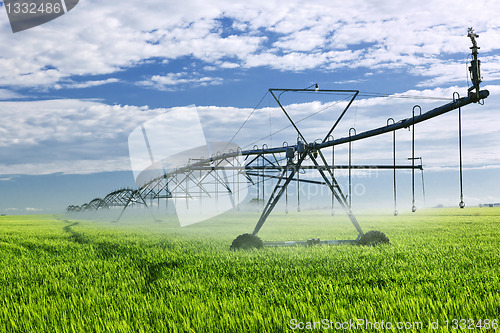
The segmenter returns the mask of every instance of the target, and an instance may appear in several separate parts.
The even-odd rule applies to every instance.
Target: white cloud
[[[2,209],[7,212],[12,212],[19,213],[21,212],[26,213],[30,213],[46,211],[48,209],[40,208],[35,208],[31,207],[19,208],[10,207],[8,208]]]
[[[63,88],[78,89],[92,87],[108,84],[112,83],[116,83],[121,81],[115,78],[108,78],[110,79],[101,80],[97,80],[81,82],[73,82],[73,81],[65,83],[55,85],[54,88],[59,89]]]
[[[7,164],[0,163],[0,174],[17,174],[40,175],[46,175],[58,173],[71,174],[88,174],[104,172],[131,171],[129,156],[126,156],[121,158],[89,160],[61,160],[44,163],[29,163]]]
[[[0,174],[45,174],[59,172],[77,174],[108,171],[129,170],[127,139],[131,131],[144,122],[169,110],[124,105],[107,105],[100,102],[84,100],[48,100],[44,101],[0,102],[0,112],[4,119],[0,132],[0,149],[2,156],[0,163]],[[293,145],[297,136],[292,127],[284,128],[290,124],[277,107],[272,105],[254,110],[232,107],[204,106],[197,107],[208,141],[229,141],[249,115],[254,113],[234,138],[235,143],[248,148],[257,145],[281,146],[284,140]],[[472,104],[463,108],[463,132],[464,160],[467,167],[500,166],[500,155],[496,147],[500,146],[500,136],[496,116],[497,94],[500,90],[500,86],[487,86],[492,94],[485,102],[484,106]],[[386,125],[388,117],[393,117],[396,121],[410,117],[413,104],[420,103],[423,112],[447,102],[439,100],[373,97],[359,100],[354,103],[333,134],[336,138],[348,136],[350,127],[355,127],[358,133]],[[416,125],[417,152],[429,167],[448,167],[457,165],[457,118],[456,111]],[[285,104],[291,115],[309,141],[324,137],[345,105],[345,101],[338,103],[313,101],[318,97],[311,96],[312,100],[305,104]],[[386,134],[372,141],[362,140],[354,143],[356,159],[386,160],[391,158],[391,135]],[[436,89],[420,91],[411,90],[403,95],[438,97],[451,96],[454,90],[463,91],[463,88],[454,87],[447,89]],[[410,131],[400,130],[397,134],[399,159],[410,156]],[[346,145],[335,148],[340,153],[339,160],[346,156]],[[313,117],[305,118],[312,113],[317,113]],[[282,96],[282,101],[287,101],[286,96]]]
[[[35,212],[44,211],[45,209],[36,208],[30,207],[26,207],[25,210],[29,212]]]
[[[5,89],[0,89],[0,100],[4,100],[15,99],[23,98],[25,97],[15,92]]]
[[[240,65],[238,63],[230,62],[225,61],[220,64],[220,68],[227,69],[231,69],[240,67]]]
[[[151,117],[165,111],[161,109],[150,110],[146,107],[107,105],[98,102],[81,100],[48,100],[44,101],[16,102],[0,102],[0,112],[5,119],[0,130],[0,149],[3,157],[0,163],[0,173],[7,174],[43,174],[56,172],[79,173],[89,173],[112,169],[121,170],[129,167],[128,163],[120,167],[110,161],[124,161],[127,154],[126,138],[131,130]]]
[[[200,86],[219,85],[223,83],[223,79],[219,77],[215,77],[201,76],[196,77],[185,72],[179,73],[169,73],[166,75],[155,75],[148,79],[143,81],[137,82],[137,85],[154,88],[160,90],[164,90],[173,91],[181,89],[188,85],[191,87],[196,86]]]
[[[0,80],[5,85],[29,87],[52,87],[75,75],[113,74],[126,68],[137,66],[152,59],[167,61],[187,56],[206,62],[206,66],[218,66],[225,68],[267,66],[281,70],[303,70],[317,68],[330,70],[363,66],[378,68],[417,68],[411,72],[416,76],[429,75],[428,84],[439,84],[441,75],[446,66],[458,66],[460,61],[455,63],[446,57],[457,53],[466,54],[470,44],[465,37],[466,27],[462,22],[475,27],[480,34],[481,53],[500,49],[500,26],[496,17],[500,4],[484,1],[442,1],[437,2],[405,1],[405,5],[388,2],[358,1],[337,2],[319,1],[306,3],[298,1],[255,1],[242,3],[223,0],[208,2],[197,0],[183,1],[182,5],[154,0],[109,2],[89,0],[82,2],[71,12],[47,24],[16,34],[0,34],[0,45],[4,45],[0,70]],[[224,18],[231,20],[233,31],[228,31],[220,22]],[[2,16],[4,30],[8,30],[6,17]]]

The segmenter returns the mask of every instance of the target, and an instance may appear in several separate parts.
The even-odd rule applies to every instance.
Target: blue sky
[[[451,98],[454,90],[465,96],[467,89],[466,65],[470,44],[466,36],[469,25],[477,29],[484,88],[492,93],[483,106],[471,105],[463,109],[464,165],[466,203],[500,202],[500,139],[498,113],[500,85],[500,4],[495,1],[404,1],[346,1],[342,2],[256,1],[249,2],[188,0],[180,2],[155,0],[107,2],[83,0],[70,12],[49,23],[15,34],[11,31],[6,13],[0,13],[0,113],[2,120],[0,131],[0,212],[9,214],[61,212],[68,204],[80,204],[121,187],[134,185],[128,153],[127,138],[131,131],[145,121],[177,107],[197,105],[211,135],[217,139],[228,141],[269,88],[305,88],[317,82],[322,89],[357,89],[363,92]],[[458,203],[457,164],[457,113],[453,112],[416,127],[417,155],[423,157],[429,182],[427,205]],[[348,129],[355,125],[358,131],[384,125],[387,118],[402,119],[408,117],[414,104],[419,103],[425,110],[448,102],[444,100],[381,99],[364,95],[360,97],[338,131],[338,136],[348,135]],[[383,161],[390,155],[390,136],[356,144],[358,162]],[[246,127],[248,135],[266,131],[270,118],[275,130],[280,126],[279,114],[263,108]],[[366,202],[382,202],[390,206],[391,192],[382,200],[376,189],[392,185],[382,175],[379,180],[367,182]],[[335,115],[333,111],[317,121],[300,124],[309,135],[321,137]],[[398,132],[401,161],[409,156],[409,132]],[[407,175],[402,172],[401,191],[407,193]],[[262,107],[276,107],[266,99]],[[242,146],[253,138],[242,137]]]

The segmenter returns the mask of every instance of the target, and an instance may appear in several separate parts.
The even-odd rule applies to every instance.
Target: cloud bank
[[[110,75],[151,62],[165,63],[177,59],[189,58],[213,69],[245,69],[265,67],[283,71],[301,71],[315,69],[332,72],[342,68],[368,68],[373,71],[404,70],[421,79],[421,85],[432,86],[465,81],[464,63],[469,42],[464,37],[467,26],[473,26],[480,34],[481,52],[490,56],[482,74],[491,78],[500,78],[499,57],[491,54],[500,49],[500,22],[497,18],[500,3],[488,1],[406,1],[402,3],[361,0],[344,2],[319,1],[306,3],[299,1],[253,1],[249,2],[186,0],[181,4],[154,0],[109,2],[88,0],[80,3],[77,9],[50,23],[16,34],[0,33],[0,44],[4,45],[0,63],[0,81],[4,86],[23,87],[55,87],[74,77],[85,75]],[[171,81],[181,79],[178,73],[166,73],[139,81],[139,83],[160,90],[168,89]],[[218,78],[193,77],[182,74],[183,78],[196,86],[203,78],[217,83]],[[0,25],[5,32],[9,30],[7,17],[2,15]],[[73,88],[84,87],[77,84]]]
[[[127,138],[132,130],[146,121],[174,109],[170,108],[152,109],[146,106],[108,105],[98,101],[67,99],[57,100],[14,102],[0,102],[0,111],[4,118],[3,125],[0,129],[0,146],[3,156],[0,166],[0,174],[46,174],[60,172],[70,174],[81,174],[101,172],[131,170],[128,155]],[[208,141],[233,141],[246,149],[265,144],[272,146],[281,146],[284,140],[294,145],[297,136],[278,106],[273,105],[255,109],[214,106],[196,106]],[[473,104],[463,108],[463,134],[464,162],[471,168],[500,166],[500,156],[496,147],[500,146],[500,134],[498,130],[495,105],[500,102],[497,96],[500,86],[488,86],[493,95],[487,99],[484,106]],[[423,157],[427,166],[437,168],[457,166],[457,139],[458,123],[457,112],[452,112],[416,126],[416,142],[417,154]],[[393,117],[396,121],[410,117],[415,101],[401,98],[370,97],[356,101],[333,134],[336,138],[348,136],[351,126],[359,132],[386,125],[388,117]],[[284,105],[308,140],[312,141],[324,137],[345,105],[345,101],[317,101],[313,95],[310,101]],[[363,140],[352,144],[358,163],[378,161],[390,163],[392,156],[392,136],[387,134],[371,140]],[[411,133],[401,129],[397,134],[398,158],[405,160],[410,154]],[[407,95],[444,96],[450,96],[458,87],[420,91],[409,91]],[[440,100],[418,100],[423,112],[445,103]],[[338,163],[347,161],[347,145],[336,147]],[[237,131],[245,120],[245,127]]]

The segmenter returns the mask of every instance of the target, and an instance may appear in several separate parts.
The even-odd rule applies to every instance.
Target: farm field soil
[[[392,328],[384,331],[447,331],[445,321],[452,325],[454,319],[464,319],[478,331],[488,322],[492,325],[500,319],[500,212],[499,208],[469,208],[461,209],[428,209],[398,216],[371,214],[359,215],[358,219],[364,230],[380,230],[389,236],[392,244],[367,247],[349,245],[273,248],[245,251],[229,251],[229,245],[237,235],[252,231],[259,214],[251,212],[228,213],[211,220],[180,229],[174,219],[154,222],[149,218],[134,218],[117,223],[94,220],[80,220],[77,216],[0,216],[0,332],[272,332],[309,331],[335,331],[334,323],[365,323],[350,331],[375,331],[368,324],[390,323]],[[259,234],[263,240],[302,240],[318,237],[322,239],[354,239],[357,233],[346,217],[313,211],[285,215],[279,213],[271,215]],[[429,321],[440,324],[437,329],[429,330]],[[397,329],[397,323],[404,323],[407,329]]]

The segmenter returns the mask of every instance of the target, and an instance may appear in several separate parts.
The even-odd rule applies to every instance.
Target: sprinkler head
[[[412,212],[416,212],[417,209],[416,206],[412,206]]]
[[[398,215],[398,211],[396,210],[394,210],[394,214],[393,212],[394,216],[396,216]]]
[[[459,206],[462,210],[465,206],[465,204],[462,200],[459,204]]]

